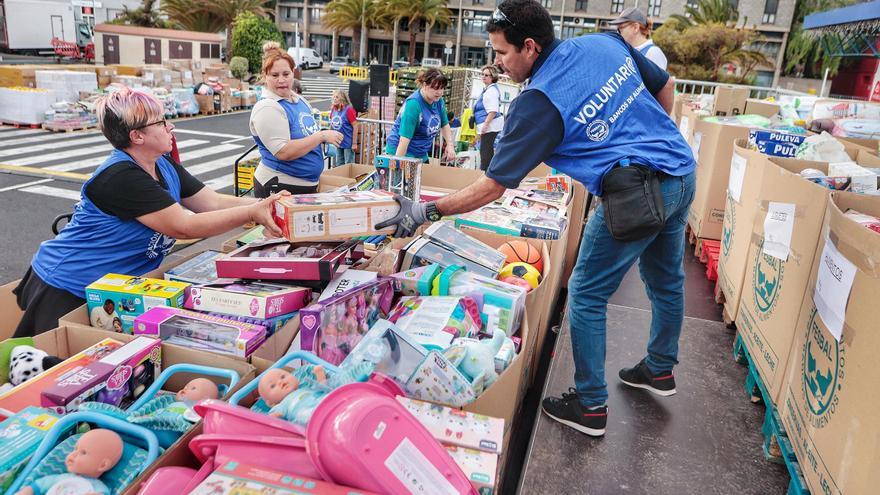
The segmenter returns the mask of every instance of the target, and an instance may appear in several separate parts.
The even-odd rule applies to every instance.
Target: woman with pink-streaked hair
[[[150,94],[123,88],[102,98],[95,107],[102,132],[115,149],[81,189],[81,197],[68,224],[57,237],[42,243],[32,261],[30,268],[14,291],[19,306],[25,313],[15,333],[16,337],[31,336],[56,327],[58,318],[85,303],[85,287],[108,273],[140,276],[157,268],[171,249],[177,239],[203,238],[223,233],[250,221],[263,225],[268,235],[282,235],[270,212],[279,194],[262,200],[220,194],[205,186],[170,157],[174,125],[164,120],[164,106]]]

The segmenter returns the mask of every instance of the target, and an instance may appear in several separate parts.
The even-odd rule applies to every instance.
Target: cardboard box
[[[792,159],[770,158],[765,165],[752,222],[746,222],[737,217],[734,249],[738,251],[747,243],[747,252],[740,300],[735,319],[737,327],[774,404],[778,404],[783,388],[783,381],[798,317],[811,268],[829,195],[827,189],[800,177],[797,173],[806,168],[827,169],[827,164]],[[771,202],[793,206],[794,212],[793,218],[786,218],[792,225],[790,253],[785,261],[763,252],[764,232]]]
[[[210,95],[194,94],[199,107],[199,113],[203,115],[212,114],[216,113],[220,111],[219,99],[214,100],[216,95]]]
[[[100,323],[107,324],[103,328],[110,331],[117,330],[131,333],[135,316],[136,317],[155,306],[183,307],[185,290],[191,284],[119,274],[108,274],[84,288],[91,323],[96,326]],[[114,307],[112,313],[106,313],[105,307],[110,302]],[[117,318],[122,326],[118,329],[115,328]]]
[[[737,141],[732,155],[731,178],[726,194],[727,200],[721,238],[721,248],[719,253],[718,276],[720,288],[724,295],[724,307],[730,318],[735,318],[737,314],[746,271],[749,247],[751,243],[752,227],[759,204],[759,197],[763,177],[768,158],[760,153],[749,149],[744,141]]]
[[[284,197],[276,202],[273,217],[283,232],[285,238],[293,242],[348,239],[354,236],[386,234],[393,232],[392,226],[379,231],[373,227],[377,224],[398,214],[399,206],[390,193],[383,191],[363,191],[349,193],[300,195]]]
[[[689,213],[688,223],[697,238],[721,240],[727,186],[735,141],[748,138],[749,127],[707,121],[701,118],[695,123],[690,143],[697,159],[698,165],[696,171],[696,191]]]
[[[877,262],[880,258],[880,235],[843,216],[846,210],[852,208],[869,215],[880,216],[880,197],[835,192],[828,203],[820,239],[796,329],[795,341],[791,351],[783,402],[779,405],[779,413],[795,451],[808,487],[812,493],[874,493],[880,483],[880,453],[877,449],[880,427],[877,417],[878,401],[876,391],[880,373],[877,363],[877,350],[880,346],[880,334],[877,330],[877,302],[880,298],[880,273]]]
[[[15,294],[12,291],[19,285],[20,279],[0,286],[0,313],[3,317],[0,321],[0,342],[12,337],[24,313],[18,306]],[[5,377],[1,377],[0,380],[5,381]]]
[[[757,99],[747,98],[745,104],[744,114],[751,114],[760,115],[769,118],[776,116],[780,110],[780,105],[774,102]]]
[[[714,95],[714,105],[712,114],[718,116],[726,116],[739,115],[745,113],[745,105],[750,93],[749,88],[732,86],[720,86],[716,88]]]

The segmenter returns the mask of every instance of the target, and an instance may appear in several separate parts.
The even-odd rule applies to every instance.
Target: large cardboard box
[[[764,171],[768,158],[756,151],[748,149],[746,141],[736,141],[731,162],[731,177],[729,182],[719,256],[718,271],[719,286],[724,295],[724,307],[728,315],[733,319],[737,315],[747,262],[749,247],[751,243],[752,226],[759,204],[758,200]]]
[[[718,86],[714,94],[714,104],[713,115],[720,116],[726,116],[737,115],[745,113],[745,105],[750,93],[749,89],[744,87],[728,86]]]
[[[828,164],[781,158],[771,158],[765,165],[753,221],[747,222],[737,219],[737,233],[740,243],[746,242],[748,251],[739,306],[735,318],[737,327],[774,404],[778,404],[783,388],[783,381],[796,325],[814,256],[829,194],[828,190],[797,175],[802,169],[811,168],[826,170]],[[786,219],[792,224],[792,231],[789,256],[784,261],[763,252],[764,231],[771,204],[793,205],[794,216]]]
[[[797,325],[795,340],[792,348],[783,401],[778,409],[811,493],[844,494],[874,494],[880,484],[880,461],[877,383],[880,379],[880,369],[877,365],[877,352],[880,347],[880,334],[877,323],[877,302],[880,298],[880,235],[845,217],[843,212],[852,208],[869,215],[880,216],[880,197],[834,192],[827,206],[823,228]]]
[[[729,177],[734,143],[738,140],[748,139],[749,127],[708,121],[703,118],[694,122],[693,133],[689,141],[698,164],[696,172],[696,190],[694,199],[690,209],[688,222],[696,237],[707,239],[721,240],[727,186]]]
[[[0,287],[0,315],[4,315],[0,322],[0,342],[12,337],[24,312],[18,306],[15,295],[11,292],[18,286],[20,280],[16,280]]]
[[[763,116],[769,118],[776,116],[780,110],[780,106],[778,103],[751,98],[746,100],[744,114],[754,114]]]

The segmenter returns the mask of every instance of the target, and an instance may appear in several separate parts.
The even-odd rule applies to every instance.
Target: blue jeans
[[[328,154],[336,157],[335,166],[339,166],[344,165],[350,163],[354,163],[355,157],[355,153],[353,149],[349,148],[339,148],[334,145],[328,145]]]
[[[684,316],[684,277],[683,260],[685,243],[684,230],[695,189],[695,173],[680,177],[664,176],[661,185],[667,219],[663,230],[652,236],[634,242],[619,242],[612,237],[604,221],[604,206],[600,205],[585,228],[577,261],[569,282],[568,314],[575,366],[575,385],[582,405],[589,407],[605,404],[608,396],[605,377],[606,337],[606,313],[608,300],[614,293],[632,264],[638,259],[641,277],[652,306],[652,317],[646,363],[652,373],[669,372],[677,363],[678,343]]]

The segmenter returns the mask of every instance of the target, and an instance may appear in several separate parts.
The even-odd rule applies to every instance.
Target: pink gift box
[[[312,292],[309,288],[242,281],[238,281],[231,284],[219,284],[196,286],[191,286],[187,288],[184,306],[189,309],[205,312],[212,312],[236,316],[253,317],[265,319],[294,312],[306,306],[311,300]]]
[[[241,357],[247,357],[259,347],[266,339],[266,329],[262,326],[177,308],[163,307],[154,307],[134,320],[134,334],[156,337],[182,345],[200,348]]]
[[[344,263],[348,257],[356,259],[363,256],[362,246],[357,241],[309,243],[291,243],[285,240],[276,240],[267,242],[250,243],[220,258],[215,261],[218,276],[224,278],[277,280],[318,280],[326,282],[332,279],[340,265]],[[264,256],[273,250],[277,252],[286,252],[285,256]]]

